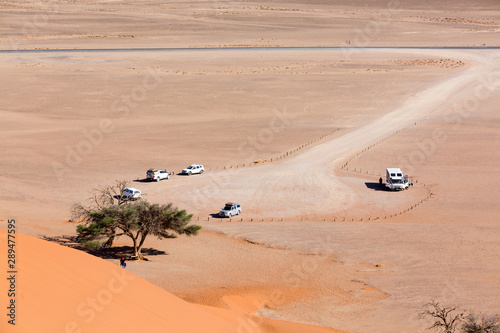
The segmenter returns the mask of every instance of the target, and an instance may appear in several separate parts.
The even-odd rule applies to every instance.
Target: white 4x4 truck
[[[161,170],[155,169],[149,169],[147,172],[147,176],[146,178],[151,181],[155,180],[157,182],[163,179],[169,179],[171,174],[171,173],[165,170],[159,169]]]
[[[219,216],[222,217],[232,217],[232,216],[241,214],[241,205],[236,203],[229,202],[227,203],[226,203],[224,208],[219,212]]]

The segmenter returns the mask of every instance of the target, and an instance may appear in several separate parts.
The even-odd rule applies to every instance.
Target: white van
[[[386,171],[386,182],[385,186],[390,189],[393,190],[402,190],[407,189],[409,185],[408,176],[403,174],[402,170],[398,168],[387,168]]]

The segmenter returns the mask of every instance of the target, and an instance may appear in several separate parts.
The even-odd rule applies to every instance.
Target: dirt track
[[[425,198],[426,193],[419,187],[409,192],[402,193],[396,198],[391,194],[378,192],[374,195],[359,181],[353,180],[350,174],[337,172],[348,157],[399,131],[418,123],[431,115],[439,114],[465,95],[473,94],[479,80],[490,74],[495,64],[495,59],[486,51],[474,51],[470,52],[446,50],[427,50],[423,51],[407,50],[378,51],[370,50],[365,52],[400,53],[453,58],[465,61],[470,64],[463,70],[435,83],[407,99],[401,106],[370,123],[334,139],[273,163],[235,170],[210,171],[201,176],[192,176],[187,180],[174,177],[170,182],[147,188],[148,199],[163,201],[175,197],[174,202],[183,207],[188,207],[199,216],[217,212],[218,205],[222,205],[226,201],[235,201],[242,204],[245,215],[260,218],[282,218],[331,219],[335,217],[346,217],[343,211],[358,205],[373,208],[360,214],[352,213],[349,217],[374,219],[383,215],[398,213],[389,205],[411,206]],[[279,126],[286,126],[294,120],[285,111],[278,111],[283,118]],[[378,172],[383,175],[384,169],[379,170],[369,170],[367,180],[378,181]],[[250,145],[243,143],[242,150],[248,150],[248,157],[254,154]],[[272,127],[263,129],[270,139],[272,140]],[[392,195],[391,202],[384,202],[388,195]],[[228,51],[237,54],[245,51]],[[188,195],[175,195],[183,192]]]
[[[149,262],[130,262],[127,270],[189,301],[220,306],[225,298],[272,298],[276,291],[282,292],[283,302],[262,307],[259,313],[266,317],[346,329],[350,332],[423,332],[428,325],[414,316],[432,297],[448,305],[461,305],[474,311],[499,313],[500,277],[498,206],[500,199],[500,132],[500,83],[498,49],[481,50],[389,49],[399,45],[423,47],[498,45],[499,17],[498,0],[428,2],[416,1],[379,2],[327,0],[309,2],[276,0],[265,4],[250,2],[115,2],[71,1],[45,6],[40,1],[1,2],[4,28],[0,34],[0,49],[33,49],[152,48],[304,46],[383,46],[384,50],[365,49],[351,54],[341,50],[223,50],[96,54],[90,52],[0,53],[0,71],[5,83],[0,90],[1,114],[0,214],[18,220],[18,231],[41,237],[75,235],[75,225],[67,222],[72,202],[87,199],[92,188],[128,178],[151,202],[171,202],[195,214],[204,230],[198,237],[167,240],[148,239],[145,246],[152,249]],[[377,189],[378,176],[389,166],[400,166],[418,183],[409,191],[395,193]],[[42,264],[43,280],[43,295],[31,309],[37,317],[47,310],[46,296],[67,311],[73,311],[66,293],[54,294],[57,279],[58,269],[47,273]],[[171,180],[158,183],[137,182],[151,166],[177,171],[191,163],[204,163],[208,171],[201,176],[174,176]],[[243,204],[243,222],[205,218],[218,211],[227,200]],[[80,288],[72,288],[75,306],[96,292],[83,280]],[[75,313],[53,317],[50,312],[43,322],[58,328]],[[90,138],[103,120],[111,120],[115,128]],[[87,271],[96,282],[103,282],[103,271],[92,265]],[[131,320],[119,312],[100,318],[107,322]],[[58,254],[43,257],[63,268],[73,257],[59,261]],[[127,251],[130,241],[120,238],[114,251]],[[438,130],[446,138],[429,143]],[[53,168],[54,163],[67,167],[62,175]],[[269,162],[247,166],[258,158]],[[155,298],[158,294],[153,287],[147,291]]]

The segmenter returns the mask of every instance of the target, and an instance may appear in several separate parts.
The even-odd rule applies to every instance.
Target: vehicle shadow
[[[200,173],[193,173],[190,175],[187,173],[181,173],[183,172],[176,173],[172,172],[172,175],[179,176],[193,176],[202,175],[203,173],[204,172]]]
[[[218,216],[220,215],[217,213],[212,213],[214,214],[208,214],[211,216],[209,217],[216,218],[224,219],[225,217]]]
[[[137,179],[132,181],[135,182],[147,183],[152,182],[148,179],[146,178],[142,179]]]
[[[380,184],[377,182],[365,182],[365,186],[369,189],[371,189],[375,191],[389,191],[391,190],[384,185],[386,184]]]

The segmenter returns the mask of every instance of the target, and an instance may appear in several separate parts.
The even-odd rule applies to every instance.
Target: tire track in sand
[[[243,205],[245,216],[257,216],[261,218],[297,218],[303,216],[311,216],[311,212],[318,212],[323,216],[333,216],[340,211],[346,211],[356,203],[360,203],[359,191],[351,186],[345,177],[340,177],[334,173],[350,155],[387,137],[436,112],[442,111],[453,103],[464,94],[473,92],[480,78],[487,75],[494,66],[493,61],[485,57],[459,50],[394,50],[400,53],[422,54],[460,58],[470,64],[462,71],[439,81],[407,99],[403,104],[369,124],[311,148],[282,161],[251,168],[211,172],[211,177],[199,177],[188,184],[177,184],[163,192],[160,197],[175,198],[175,203],[187,207],[202,217],[204,213],[215,213],[221,203],[228,201],[237,201]],[[366,52],[387,52],[387,50],[366,50]],[[216,178],[225,180],[214,185]],[[178,193],[186,193],[186,196],[179,197]]]

